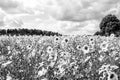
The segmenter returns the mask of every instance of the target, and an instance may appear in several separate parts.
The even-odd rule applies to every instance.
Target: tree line
[[[99,27],[100,29],[100,31],[97,31],[94,35],[108,36],[111,36],[109,35],[113,34],[117,37],[119,37],[120,35],[120,21],[116,16],[116,15],[109,14],[105,16],[100,23]]]
[[[111,36],[109,35],[113,34],[117,37],[119,37],[120,35],[120,21],[116,16],[116,15],[109,14],[104,17],[103,18],[100,23],[99,25],[100,31],[95,32],[94,36],[95,35],[106,36]],[[62,36],[63,35],[57,32],[48,31],[35,29],[10,29],[4,30],[6,29],[0,29],[0,35],[14,35],[18,36],[19,35],[35,35],[50,36],[56,36],[54,35],[58,36]]]
[[[15,36],[24,35],[36,35],[49,36],[56,36],[54,35],[58,36],[62,36],[63,35],[57,32],[48,31],[35,29],[10,29],[4,30],[6,29],[0,29],[0,35],[12,35],[10,36],[17,35]]]

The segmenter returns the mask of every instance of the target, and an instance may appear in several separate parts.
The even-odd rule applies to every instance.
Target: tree
[[[112,35],[112,33],[116,35],[115,33],[120,31],[120,22],[111,22],[107,23],[105,30],[105,33],[108,34],[109,37],[111,33]]]
[[[96,31],[94,35],[98,35],[103,36],[103,32],[99,31],[97,31],[97,33]]]
[[[109,24],[111,22],[119,22],[119,20],[115,15],[109,14],[103,18],[100,24],[100,30],[104,32],[105,34],[105,30],[108,23]],[[109,27],[110,27],[110,26],[109,25]]]
[[[100,32],[96,32],[95,35],[98,34],[102,35],[101,34],[103,35],[101,36],[110,36],[111,33],[112,35],[112,33],[116,35],[114,36],[116,36],[120,35],[120,31],[119,33],[120,29],[120,21],[115,15],[109,14],[103,18],[99,26],[100,28]]]
[[[0,31],[0,35],[36,35],[49,36],[54,36],[54,35],[58,36],[62,36],[62,34],[55,32],[50,31],[46,31],[34,29],[6,29],[8,30],[1,29]]]

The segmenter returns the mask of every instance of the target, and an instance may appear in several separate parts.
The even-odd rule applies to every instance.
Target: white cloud
[[[0,27],[4,27],[8,26],[8,28],[13,27],[20,27],[24,24],[23,23],[19,17],[15,17],[14,15],[11,15],[7,13],[0,8]]]
[[[23,23],[21,19],[17,17],[16,19],[16,17],[6,16],[4,19],[4,23],[6,27],[16,27],[14,28],[20,27],[24,24]]]
[[[13,28],[12,27],[16,28],[17,27],[21,27],[23,24],[22,20],[20,18],[21,15],[25,14],[25,13],[21,11],[24,11],[24,8],[22,9],[21,5],[22,7],[21,3],[17,2],[19,1],[13,0],[0,0],[0,27],[3,28],[7,28],[5,27],[9,28]]]
[[[96,0],[98,1],[94,0],[53,0],[55,1],[54,4],[48,6],[48,13],[49,13],[55,18],[60,20],[71,21],[79,21],[77,22],[83,21],[96,19],[100,19],[102,17],[106,15],[104,14],[102,14],[106,11],[107,11],[116,5],[116,3],[119,3],[120,1],[118,0],[110,1],[112,0]]]
[[[88,21],[88,24],[86,26],[82,27],[81,31],[82,29],[82,31],[86,31],[87,34],[91,34],[92,36],[98,29],[99,31],[99,27],[97,26],[99,26],[98,22],[93,20],[94,21]]]
[[[3,27],[5,25],[4,22],[4,18],[6,15],[6,14],[0,7],[0,27]]]
[[[13,8],[17,8],[19,4],[18,5],[17,1],[13,0],[0,0],[0,6],[1,8],[6,10],[9,9]]]
[[[70,34],[68,35],[74,34],[74,35],[78,34],[82,34],[80,35],[85,34],[92,34],[90,35],[94,34],[98,29],[99,31],[99,26],[98,28],[99,24],[98,25],[99,22],[95,20],[88,20],[90,21],[81,22],[77,22],[65,21],[61,21],[59,25],[60,25],[61,29],[62,32],[60,33],[66,34]]]

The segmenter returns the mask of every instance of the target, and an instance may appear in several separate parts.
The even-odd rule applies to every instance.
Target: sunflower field
[[[75,36],[26,36],[0,36],[0,80],[120,80],[120,38],[118,37],[114,37],[114,35],[109,36],[111,37],[91,36],[84,35],[82,36],[79,35]]]

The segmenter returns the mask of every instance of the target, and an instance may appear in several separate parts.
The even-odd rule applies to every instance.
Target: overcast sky
[[[0,0],[0,27],[3,28],[7,29],[10,28],[26,28],[31,29],[31,28],[53,31],[58,32],[64,34],[68,34],[72,35],[79,34],[94,34],[98,29],[99,31],[99,27],[98,27],[101,20],[104,16],[110,13],[115,14],[119,19],[120,9],[120,5],[119,7],[120,1],[120,0]]]

